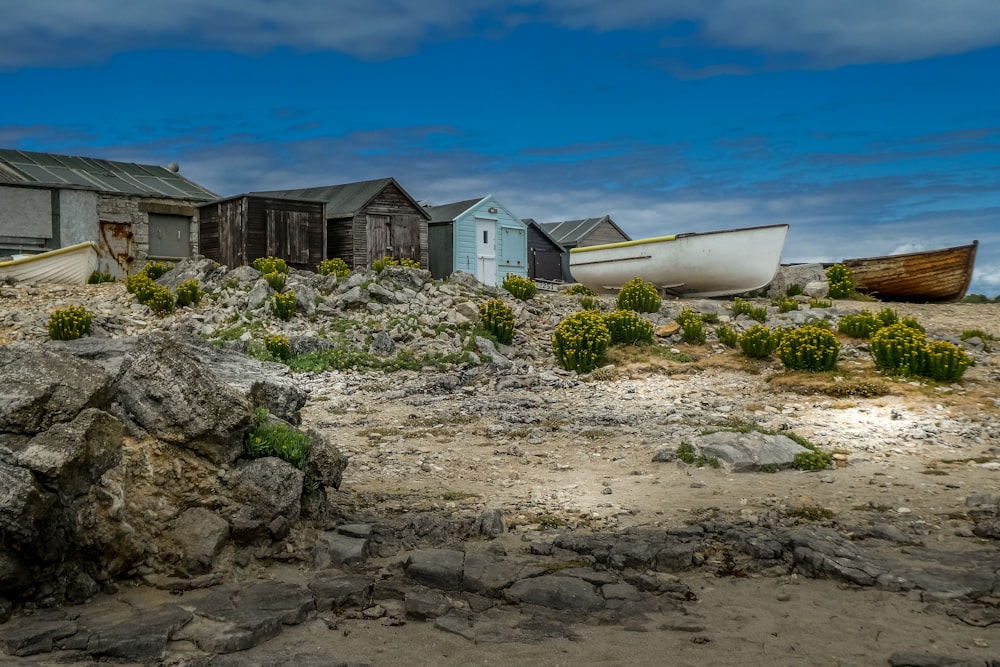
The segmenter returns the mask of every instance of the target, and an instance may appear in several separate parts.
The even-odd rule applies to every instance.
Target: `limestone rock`
[[[0,346],[0,388],[0,432],[34,434],[44,430],[54,423],[71,420],[81,410],[88,407],[107,408],[110,396],[111,378],[99,365],[65,354],[55,353],[25,344]]]
[[[546,575],[538,577],[520,580],[504,591],[504,598],[515,603],[536,605],[553,609],[587,613],[595,611],[603,607],[603,599],[593,585],[581,579],[569,576]]]
[[[47,431],[36,436],[25,449],[17,454],[17,460],[20,465],[35,472],[47,489],[63,497],[70,499],[83,494],[108,470],[118,464],[121,460],[124,431],[120,422],[109,414],[95,408],[83,410],[72,422],[56,424]]]
[[[189,574],[200,574],[210,571],[214,565],[215,559],[228,539],[230,531],[229,524],[221,517],[205,508],[195,507],[184,511],[175,522],[172,532],[172,538],[179,548],[181,560],[179,565]]]
[[[792,467],[796,455],[810,451],[788,437],[781,435],[773,435],[756,432],[745,433],[729,431],[719,431],[706,435],[702,435],[692,438],[690,444],[695,453],[707,458],[716,458],[727,468],[735,472],[749,472],[765,469],[784,469]]]
[[[293,522],[298,519],[301,507],[300,500],[304,475],[301,471],[283,460],[273,457],[266,457],[245,462],[237,468],[234,482],[233,499],[246,505],[241,512],[241,518],[262,522],[268,524],[279,516]]]
[[[162,440],[190,448],[216,464],[231,463],[242,453],[244,436],[252,424],[251,406],[248,401],[225,383],[214,370],[204,365],[178,338],[166,333],[151,334],[124,362],[122,376],[115,388],[115,397],[126,417],[150,434]]]
[[[794,284],[803,289],[808,283],[817,281],[826,282],[826,274],[822,264],[816,263],[783,266],[779,267],[778,271],[772,280],[768,290],[768,297],[773,298],[781,298],[786,296],[788,287]]]
[[[310,430],[306,432],[310,439],[310,449],[305,468],[305,483],[309,485],[314,484],[320,487],[331,487],[338,490],[342,481],[343,473],[348,464],[348,458],[335,446],[327,441],[324,437],[314,430]]]

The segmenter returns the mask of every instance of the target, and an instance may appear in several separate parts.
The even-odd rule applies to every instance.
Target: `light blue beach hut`
[[[482,283],[493,286],[500,286],[508,273],[527,278],[527,224],[491,195],[482,198],[426,207],[429,216],[428,234],[429,268],[434,278],[443,279],[455,271],[463,271],[474,275]]]

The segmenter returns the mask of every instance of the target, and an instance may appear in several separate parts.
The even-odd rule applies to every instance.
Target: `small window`
[[[483,230],[483,245],[488,244],[488,230]]]

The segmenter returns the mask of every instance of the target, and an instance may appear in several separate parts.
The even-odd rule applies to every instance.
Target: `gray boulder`
[[[14,543],[24,545],[35,544],[39,539],[42,526],[55,502],[55,496],[44,491],[36,482],[31,472],[21,467],[0,463],[0,543]]]
[[[812,298],[824,298],[828,296],[829,292],[829,282],[825,280],[808,281],[803,287],[803,294]]]
[[[115,397],[121,409],[120,416],[157,438],[193,450],[216,464],[233,463],[243,450],[243,438],[252,426],[252,411],[249,401],[227,385],[215,371],[203,363],[182,340],[169,334],[160,332],[149,335],[124,362],[122,376],[115,388]]]
[[[266,457],[246,462],[239,466],[235,475],[233,490],[233,498],[244,505],[239,511],[240,519],[268,524],[281,517],[292,523],[298,519],[301,509],[300,499],[302,492],[304,475],[301,471],[283,460],[273,457]]]
[[[205,508],[195,507],[184,511],[175,521],[171,537],[179,549],[180,565],[186,574],[201,574],[211,570],[218,555],[229,538],[230,526],[223,518]]]
[[[553,609],[584,613],[591,613],[604,607],[604,600],[595,587],[582,579],[569,576],[546,575],[525,579],[516,582],[504,591],[504,596],[507,600],[515,603],[535,605]]]
[[[369,302],[370,296],[368,290],[355,285],[337,297],[337,302],[348,308],[363,305]]]
[[[810,451],[788,437],[781,435],[773,435],[756,432],[747,433],[728,431],[721,431],[695,437],[689,442],[695,453],[706,458],[717,458],[726,468],[734,472],[750,472],[765,469],[783,469],[792,467],[796,455]]]
[[[108,408],[112,378],[99,365],[65,354],[56,353],[25,344],[0,346],[0,432],[32,434],[45,430],[54,423],[69,421],[86,407]]]
[[[307,434],[310,438],[310,449],[305,468],[305,484],[310,485],[315,485],[319,488],[328,487],[339,489],[342,481],[343,473],[347,466],[349,459],[335,446],[326,441],[324,437],[314,430],[310,429]]]
[[[419,549],[411,552],[406,565],[406,576],[429,587],[444,590],[458,590],[461,586],[463,578],[464,555],[462,551],[447,549]]]
[[[200,288],[205,290],[218,288],[226,276],[225,267],[212,260],[200,255],[195,255],[174,263],[173,268],[158,278],[156,282],[170,288],[174,291],[180,283],[189,280],[197,280]]]
[[[411,268],[398,265],[385,266],[378,276],[380,282],[391,282],[401,287],[407,287],[416,291],[420,290],[424,284],[432,280],[432,276],[429,270]]]
[[[117,378],[126,355],[132,350],[138,339],[134,337],[118,338],[113,339],[104,337],[86,336],[79,339],[68,341],[57,341],[53,340],[45,342],[45,349],[60,354],[64,354],[98,364],[113,378]]]
[[[772,298],[778,298],[786,296],[787,288],[796,283],[802,289],[810,282],[826,282],[826,275],[824,267],[818,263],[810,263],[785,266],[781,266],[771,282],[768,291],[768,296]]]
[[[32,439],[26,448],[16,454],[18,464],[33,471],[45,488],[68,500],[87,493],[90,488],[103,474],[121,461],[124,430],[120,422],[109,414],[95,408],[88,408],[80,413],[73,421],[56,425]]]
[[[252,407],[265,407],[270,414],[292,424],[297,424],[300,420],[299,412],[307,400],[309,394],[296,383],[289,368],[283,364],[261,361],[233,351],[218,348],[199,341],[191,341],[188,345],[190,352],[213,370],[218,377],[248,401]]]
[[[374,334],[370,349],[372,354],[382,357],[387,357],[393,355],[396,350],[395,343],[390,335],[386,331],[381,331]]]
[[[343,535],[335,531],[326,531],[319,534],[313,556],[315,569],[325,569],[331,567],[349,566],[350,567],[363,565],[367,558],[369,542],[367,539]]]

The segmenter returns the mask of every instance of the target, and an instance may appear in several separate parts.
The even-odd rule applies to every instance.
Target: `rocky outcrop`
[[[212,572],[221,558],[244,545],[284,539],[299,520],[306,473],[277,458],[242,461],[245,436],[254,425],[253,408],[262,407],[294,424],[307,395],[286,377],[245,356],[212,348],[181,330],[121,341],[96,338],[57,343],[42,349],[25,345],[0,347],[0,522],[0,595],[21,603],[48,604],[62,600],[84,601],[121,576],[179,575],[187,578]],[[337,488],[348,461],[318,433],[309,434],[314,455],[307,468],[310,483],[325,499],[325,487]]]
[[[189,448],[216,464],[232,464],[241,453],[245,436],[252,424],[252,407],[248,399],[226,385],[210,366],[204,366],[182,341],[165,333],[155,333],[150,336],[127,357],[115,387],[115,400],[120,408],[119,415],[141,433],[147,433],[156,439]]]
[[[99,365],[70,356],[47,351],[25,344],[0,347],[0,433],[35,434],[48,428],[53,424],[70,420],[83,409],[90,407],[108,407],[112,379]]]

